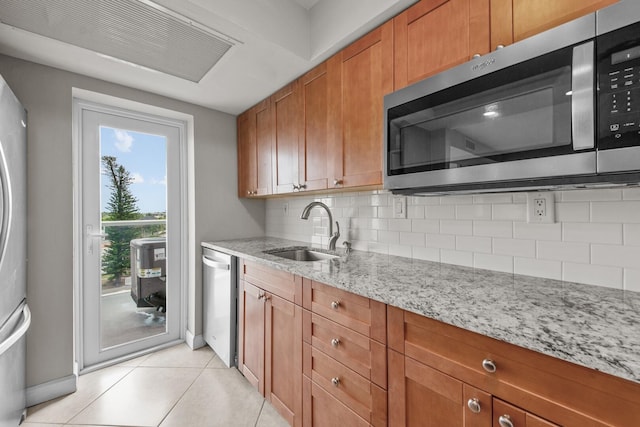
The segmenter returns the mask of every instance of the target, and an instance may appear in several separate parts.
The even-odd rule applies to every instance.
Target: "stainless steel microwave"
[[[586,16],[466,63],[385,96],[384,105],[384,187],[394,193],[423,194],[454,192],[478,192],[590,186],[640,183],[640,22],[640,1],[624,1],[616,5]]]

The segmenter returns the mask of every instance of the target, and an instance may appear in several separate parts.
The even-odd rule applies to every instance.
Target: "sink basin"
[[[318,251],[307,248],[286,248],[284,249],[274,250],[265,252],[270,254],[276,256],[296,261],[321,261],[331,259],[340,258],[336,255],[335,255]]]

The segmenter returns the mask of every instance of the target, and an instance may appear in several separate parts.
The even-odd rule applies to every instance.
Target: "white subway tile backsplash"
[[[509,273],[513,273],[513,257],[504,255],[496,255],[480,253],[474,253],[474,267],[489,270],[491,270]]]
[[[419,220],[412,220],[412,231],[414,232],[435,233],[439,233],[440,229],[440,221],[436,220],[426,220],[423,219]]]
[[[509,221],[473,221],[473,235],[481,236],[494,237],[502,237],[509,238],[513,236],[513,222]]]
[[[640,246],[629,246],[607,245],[593,244],[591,247],[591,264],[607,266],[616,266],[630,268],[637,268],[640,261]]]
[[[640,269],[624,269],[624,290],[629,291],[640,292]]]
[[[500,255],[506,255],[522,257],[535,258],[536,252],[536,240],[531,240],[513,239],[493,238],[493,253]]]
[[[412,230],[412,220],[408,219],[389,219],[388,222],[388,226],[390,231],[401,231],[408,232]]]
[[[560,197],[555,200],[561,200],[565,202],[580,201],[594,202],[595,201],[613,201],[622,200],[622,189],[581,189],[579,190],[561,191],[556,194]]]
[[[544,224],[526,223],[516,222],[514,225],[514,237],[520,239],[546,240],[548,241],[561,240],[562,234],[562,224],[558,223],[550,224]]]
[[[499,193],[497,194],[482,194],[473,196],[473,204],[509,204],[513,203],[513,195],[510,193]]]
[[[619,267],[608,267],[596,265],[571,263],[570,261],[563,264],[563,280],[571,282],[575,282],[609,287],[622,289],[623,285],[623,269]]]
[[[624,245],[633,246],[640,246],[640,224],[623,224],[623,239]]]
[[[424,233],[400,232],[399,233],[399,244],[409,246],[425,246],[426,237]]]
[[[579,223],[564,222],[563,227],[563,240],[570,242],[602,243],[606,244],[623,244],[623,231],[622,224]]]
[[[492,220],[497,220],[526,221],[526,204],[494,204],[492,211]]]
[[[465,251],[481,253],[492,253],[492,239],[488,237],[468,236],[456,236],[456,249],[461,251]]]
[[[588,243],[576,242],[537,241],[537,258],[542,259],[565,261],[588,264],[590,260],[590,248]]]
[[[591,221],[596,222],[619,223],[640,223],[640,201],[625,201],[621,202],[591,202]]]
[[[540,277],[552,279],[561,280],[562,265],[560,261],[544,260],[529,258],[514,257],[514,273],[517,274]]]
[[[590,204],[587,202],[577,202],[565,203],[561,202],[555,204],[556,222],[589,222],[590,218]]]
[[[449,264],[459,265],[463,266],[472,267],[473,265],[473,253],[453,250],[441,249],[441,262]]]
[[[444,234],[463,235],[469,235],[469,236],[473,234],[473,225],[472,221],[468,220],[440,220],[440,233]]]
[[[469,220],[490,220],[492,216],[492,209],[491,205],[460,205],[456,207],[456,218],[462,220],[468,219]]]
[[[425,218],[430,219],[455,219],[455,205],[443,205],[445,206],[437,205],[433,206],[426,206],[425,211]]]
[[[354,249],[488,269],[578,282],[640,291],[640,188],[593,189],[555,192],[556,224],[526,224],[526,192],[430,197],[407,196],[408,219],[393,218],[393,194],[383,190],[323,194],[315,196],[304,195],[266,200],[266,235],[301,241],[320,247],[328,245],[328,217],[322,210],[313,209],[309,221],[299,220],[299,214],[310,201],[319,200],[330,206],[334,217],[341,225],[342,240],[351,240]],[[283,208],[288,203],[288,214]]]
[[[434,248],[455,249],[455,236],[451,235],[435,234],[431,234],[427,233],[426,236],[426,246],[429,247]]]

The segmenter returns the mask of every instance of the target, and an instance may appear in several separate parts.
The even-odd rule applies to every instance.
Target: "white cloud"
[[[166,174],[162,180],[153,179],[149,182],[152,184],[154,184],[165,185],[165,187],[167,183],[167,179]]]
[[[116,141],[115,145],[118,150],[122,152],[130,152],[132,144],[134,140],[133,136],[126,131],[117,129],[114,129],[115,136],[117,141]]]
[[[136,184],[143,183],[144,183],[144,179],[142,175],[139,173],[135,172],[131,174],[132,182],[133,183],[138,183]]]

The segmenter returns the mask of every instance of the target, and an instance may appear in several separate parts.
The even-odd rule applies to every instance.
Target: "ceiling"
[[[0,22],[0,53],[166,96],[233,114],[238,114],[261,100],[410,5],[417,0],[152,0],[129,0],[143,3],[179,19],[188,26],[195,26],[230,41],[232,46],[204,76],[195,81],[158,71],[84,47],[79,47],[82,43],[65,42],[58,40],[10,25]],[[50,10],[45,17],[29,10],[33,17],[49,24],[55,32],[56,21],[51,19],[51,10],[59,0],[23,0],[19,5],[47,4]],[[16,3],[11,0],[0,0],[0,21],[3,20],[3,8]],[[85,0],[94,2],[97,8],[102,6],[101,0]],[[195,49],[194,55],[208,55]],[[33,29],[41,24],[34,23]]]

